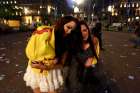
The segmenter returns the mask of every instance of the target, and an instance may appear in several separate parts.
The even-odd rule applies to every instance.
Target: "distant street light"
[[[75,3],[79,5],[82,4],[84,0],[73,0]]]
[[[140,18],[138,16],[134,19],[139,20]]]
[[[108,7],[108,12],[112,12],[112,6],[110,4]]]
[[[26,16],[29,12],[28,8],[24,8],[24,12]]]
[[[48,14],[52,13],[51,12],[51,7],[52,6],[48,5]]]
[[[74,7],[74,13],[78,13],[79,12],[79,8],[78,7]]]
[[[110,4],[108,7],[108,12],[110,12],[111,14],[109,14],[109,23],[111,26],[111,21],[112,19],[111,18],[112,10],[112,6]]]

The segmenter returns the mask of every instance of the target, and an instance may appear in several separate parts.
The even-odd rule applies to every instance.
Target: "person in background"
[[[90,92],[84,90],[87,90],[87,85],[92,81],[92,77],[89,76],[94,72],[92,72],[89,74],[87,74],[86,72],[86,77],[84,72],[88,69],[88,73],[90,69],[96,67],[97,62],[98,64],[99,54],[99,43],[97,38],[95,37],[96,38],[91,37],[90,31],[87,24],[83,21],[80,21],[80,29],[81,35],[80,35],[76,37],[80,37],[82,38],[82,42],[79,43],[77,42],[80,46],[76,47],[73,47],[76,49],[74,53],[71,56],[71,61],[68,65],[69,69],[67,73],[67,78],[65,82],[67,83],[66,86],[68,91],[64,92],[65,93],[87,93],[85,92],[89,93]],[[91,86],[89,90],[93,88],[94,87],[92,87]],[[92,92],[94,92],[93,90]]]
[[[134,48],[137,48],[140,44],[140,23],[139,22],[135,22],[137,23],[134,25],[136,25],[135,32],[134,31],[136,38],[136,39],[134,43]]]
[[[83,64],[83,68],[81,68],[81,72],[79,72],[83,74],[80,74],[79,78],[81,79],[79,79],[82,83],[82,92],[85,93],[91,93],[95,92],[96,88],[95,90],[96,87],[95,86],[96,84],[94,83],[98,82],[98,77],[97,79],[95,74],[94,74],[96,70],[95,70],[98,66],[97,67],[99,58],[99,52],[100,50],[98,38],[94,36],[91,36],[91,34],[87,24],[85,23],[87,22],[82,21],[80,22],[81,28],[81,30],[83,38],[82,50],[78,55],[79,58]]]
[[[96,20],[95,28],[94,26],[91,31],[93,35],[97,37],[99,41],[99,45],[101,50],[104,50],[103,46],[102,37],[102,24],[99,18],[97,19]]]
[[[57,92],[63,84],[63,78],[61,72],[61,68],[65,58],[64,53],[68,50],[71,45],[69,45],[71,40],[72,35],[71,34],[77,26],[78,20],[75,18],[71,16],[65,16],[59,20],[56,24],[55,27],[46,26],[42,26],[38,27],[36,31],[34,31],[26,47],[26,54],[28,58],[29,59],[28,64],[26,71],[24,75],[24,81],[25,81],[27,86],[30,86],[33,90],[34,93],[57,93]]]

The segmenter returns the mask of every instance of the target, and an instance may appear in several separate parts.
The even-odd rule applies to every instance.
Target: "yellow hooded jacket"
[[[55,56],[55,42],[54,29],[52,27],[48,26],[41,26],[36,29],[38,30],[34,32],[31,37],[27,45],[26,50],[26,54],[29,60],[28,66],[30,66],[32,61],[43,61],[45,59],[53,59]],[[40,69],[32,68],[33,70],[34,71],[38,73],[40,73]],[[47,74],[47,71],[45,70],[41,73],[46,74]]]

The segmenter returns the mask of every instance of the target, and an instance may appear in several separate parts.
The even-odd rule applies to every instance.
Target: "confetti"
[[[126,47],[129,45],[125,44],[122,46]]]
[[[0,74],[0,80],[3,80],[6,75],[2,74],[1,76]]]
[[[0,59],[3,59],[5,57],[1,56],[0,55]]]
[[[132,55],[136,55],[136,53],[134,52],[132,53],[130,54]]]
[[[16,73],[20,74],[24,71],[19,71]]]
[[[110,44],[111,45],[107,45],[111,47],[114,45]]]
[[[0,50],[5,50],[7,48],[0,48]]]
[[[3,57],[7,55],[3,53],[1,56]]]
[[[135,77],[131,75],[130,76],[129,74],[128,79],[133,80],[134,80]]]
[[[110,79],[114,82],[116,82],[118,81],[114,78],[112,78]]]
[[[120,58],[126,58],[127,56],[120,55]]]
[[[3,74],[0,76],[4,77],[7,76]]]
[[[11,62],[8,60],[6,60],[6,63],[9,64]]]
[[[5,78],[2,76],[0,76],[0,80],[3,80]]]
[[[17,64],[14,66],[18,67],[20,65]]]

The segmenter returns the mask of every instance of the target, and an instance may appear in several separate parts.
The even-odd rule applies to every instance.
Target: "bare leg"
[[[33,93],[41,93],[39,88],[35,88],[34,90],[33,88]]]
[[[49,91],[51,92],[47,92],[50,93],[58,93],[55,91]]]

